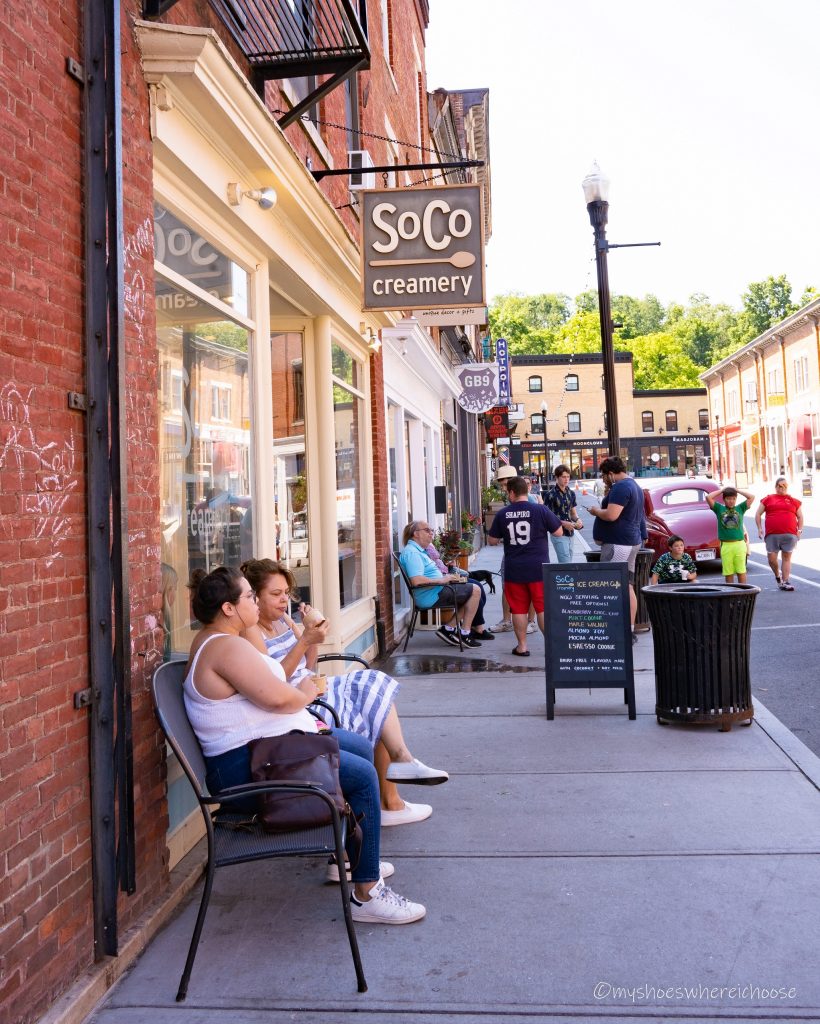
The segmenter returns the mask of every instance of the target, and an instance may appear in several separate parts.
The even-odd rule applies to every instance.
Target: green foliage
[[[792,289],[785,275],[751,283],[743,297],[743,309],[738,311],[725,304],[712,304],[704,293],[691,294],[686,304],[671,303],[665,308],[655,296],[612,296],[612,320],[621,325],[614,333],[614,348],[634,352],[635,387],[649,389],[700,386],[699,373],[730,355],[764,331],[800,308],[791,302]],[[514,292],[495,298],[489,314],[493,337],[507,337],[512,354],[535,354],[599,352],[601,347],[597,291],[590,290],[577,295],[571,303],[566,295],[548,293],[527,297]],[[801,306],[820,297],[820,290],[808,285],[801,298]]]
[[[764,281],[751,283],[747,291],[742,297],[744,310],[748,315],[756,337],[778,322],[797,310],[797,306],[791,301],[792,288],[785,275],[775,278],[770,276]]]
[[[670,332],[660,332],[639,337],[631,341],[635,367],[634,380],[636,389],[684,388],[703,386],[698,375],[704,368],[694,363],[690,357],[683,352],[677,338]]]
[[[493,337],[506,337],[512,354],[542,354],[548,352],[553,332],[570,317],[570,299],[567,295],[547,293],[531,296],[525,296],[518,293],[507,293],[496,298],[491,306],[489,316],[490,326]]]
[[[506,503],[506,496],[497,485],[495,482],[486,487],[482,488],[481,495],[481,505],[484,510],[489,509],[491,504],[497,502]]]

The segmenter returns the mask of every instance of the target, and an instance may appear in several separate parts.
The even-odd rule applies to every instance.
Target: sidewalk
[[[434,804],[433,818],[417,825],[383,829],[382,854],[396,865],[395,889],[428,905],[426,921],[402,928],[357,926],[369,991],[358,995],[335,890],[322,885],[322,863],[272,862],[219,871],[186,1003],[173,1002],[197,909],[190,900],[91,1018],[97,1024],[285,1024],[445,1024],[686,1021],[820,1021],[820,761],[757,703],[754,725],[722,733],[710,728],[661,727],[655,723],[652,636],[643,635],[635,648],[638,720],[629,722],[621,691],[559,691],[555,722],[546,722],[543,638],[531,635],[533,656],[523,665],[511,655],[514,639],[508,632],[463,655],[430,632],[417,634],[385,667],[404,673],[398,704],[411,747],[423,760],[450,770],[450,783],[433,789],[403,789],[406,797]],[[482,549],[475,568],[498,568],[500,549]],[[488,601],[488,623],[500,619],[500,587]]]

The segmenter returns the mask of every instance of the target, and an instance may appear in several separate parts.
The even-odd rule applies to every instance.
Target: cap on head
[[[499,481],[510,479],[518,475],[517,470],[512,466],[503,466],[496,472],[496,479]]]

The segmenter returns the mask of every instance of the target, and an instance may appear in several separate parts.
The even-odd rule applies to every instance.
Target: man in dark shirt
[[[599,521],[592,535],[601,541],[601,562],[612,561],[627,562],[629,574],[630,612],[633,628],[637,609],[637,600],[634,588],[634,573],[637,554],[641,547],[644,513],[643,492],[639,485],[628,475],[625,464],[620,457],[611,456],[600,462],[599,471],[605,486],[609,488],[606,507],[591,506],[588,510]]]
[[[549,535],[561,535],[563,529],[557,516],[543,505],[530,502],[528,483],[523,477],[515,477],[506,482],[510,504],[496,513],[487,538],[491,545],[504,544],[504,592],[510,607],[517,644],[511,653],[524,657],[529,656],[527,645],[527,615],[531,602],[536,610],[539,628],[544,630],[544,599],[542,577],[542,564],[549,561]]]
[[[576,494],[569,488],[570,470],[566,465],[559,465],[554,469],[555,484],[547,490],[543,497],[544,504],[557,515],[562,524],[562,535],[552,540],[558,562],[565,563],[572,561],[572,552],[574,529],[583,529],[583,524],[578,516]]]

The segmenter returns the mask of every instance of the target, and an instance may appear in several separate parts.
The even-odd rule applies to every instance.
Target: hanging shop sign
[[[487,323],[487,307],[482,305],[477,307],[466,307],[434,309],[418,309],[414,311],[414,315],[421,325],[426,327],[435,326],[483,325]]]
[[[489,410],[485,415],[485,428],[488,439],[494,441],[501,438],[507,438],[509,435],[509,424],[506,408],[494,407]]]
[[[506,339],[500,338],[496,340],[496,359],[499,369],[499,405],[508,406],[511,401],[511,386],[508,345]]]
[[[459,406],[471,413],[482,413],[494,407],[498,400],[498,368],[496,364],[489,363],[485,364],[466,364],[457,371],[456,375],[463,389],[457,399]]]
[[[361,193],[363,310],[423,310],[484,307],[486,303],[484,283],[483,222],[481,191],[479,185],[451,185],[408,189],[366,190]]]

